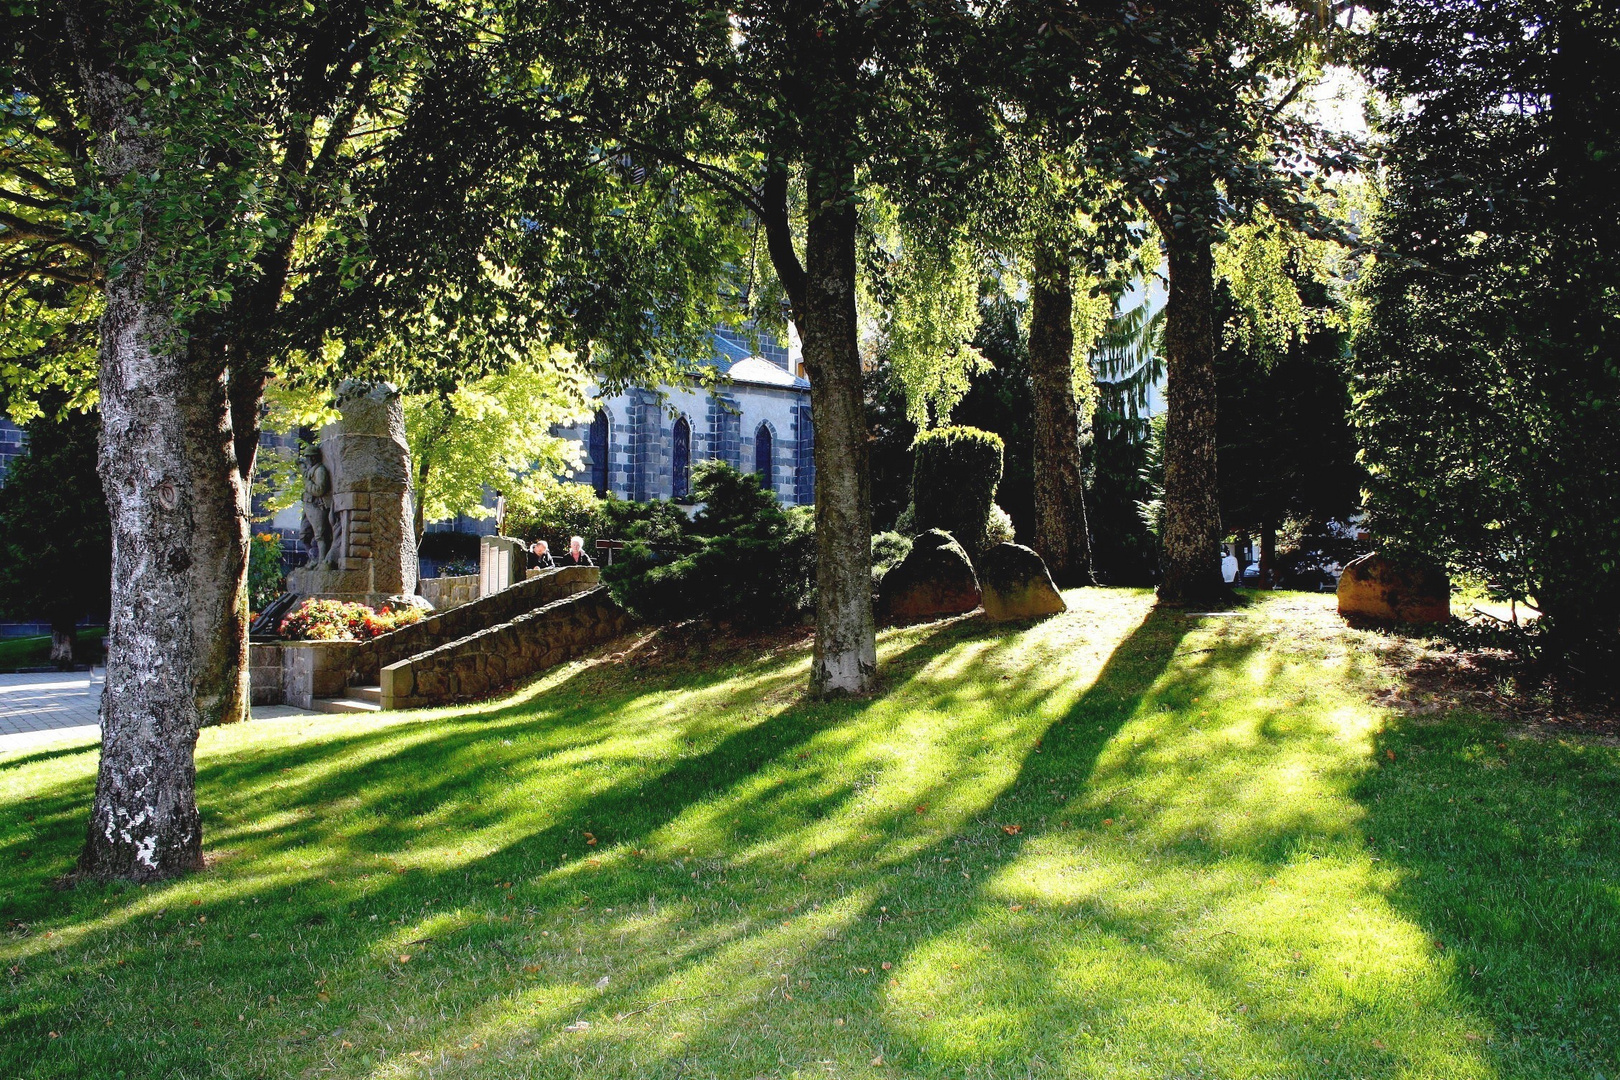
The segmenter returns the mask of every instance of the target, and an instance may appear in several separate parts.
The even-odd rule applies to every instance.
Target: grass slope
[[[1620,751],[1599,744],[1521,739],[1466,714],[1405,719],[1370,702],[1387,680],[1366,638],[1337,626],[1329,597],[1271,595],[1231,618],[1155,613],[1145,592],[1071,591],[1068,615],[1003,629],[970,620],[885,633],[886,692],[871,701],[816,704],[801,699],[808,658],[802,647],[711,656],[664,644],[659,655],[568,666],[508,702],[456,712],[254,723],[202,733],[197,764],[212,868],[165,887],[49,886],[72,865],[95,775],[92,750],[37,751],[0,760],[0,1076],[89,1077],[1613,1077],[1620,1043]]]

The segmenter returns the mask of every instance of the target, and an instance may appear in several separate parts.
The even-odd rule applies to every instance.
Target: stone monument
[[[303,456],[303,537],[310,556],[305,566],[288,574],[287,591],[300,597],[357,601],[376,607],[388,602],[401,603],[416,593],[418,569],[413,536],[409,457],[400,392],[392,384],[349,381],[340,385],[336,402],[342,419],[321,429],[318,443],[308,448]]]
[[[479,596],[488,596],[524,581],[527,573],[527,553],[522,540],[499,535],[481,537],[480,551]]]

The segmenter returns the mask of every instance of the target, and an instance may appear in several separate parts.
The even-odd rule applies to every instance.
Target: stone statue
[[[416,594],[417,562],[411,516],[410,463],[402,404],[398,388],[386,383],[344,382],[335,397],[342,419],[325,426],[303,458],[304,537],[311,553],[307,565],[288,574],[287,591],[301,596],[360,601],[374,607]]]
[[[304,450],[302,468],[304,483],[302,496],[303,518],[302,539],[309,553],[306,568],[335,568],[334,533],[332,489],[330,474],[323,461],[319,445],[311,445]]]

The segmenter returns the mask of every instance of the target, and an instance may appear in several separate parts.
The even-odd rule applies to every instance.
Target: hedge
[[[937,528],[949,532],[972,555],[986,548],[986,530],[1003,470],[1003,441],[998,434],[970,427],[954,426],[923,432],[915,440],[913,482],[914,527],[918,533]]]

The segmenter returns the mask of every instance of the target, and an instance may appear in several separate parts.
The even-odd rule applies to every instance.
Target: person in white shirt
[[[565,565],[586,566],[594,566],[593,560],[584,550],[584,539],[580,536],[571,536],[569,544],[569,550],[565,558]]]

